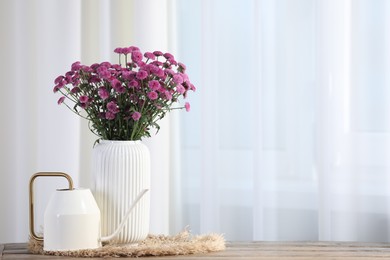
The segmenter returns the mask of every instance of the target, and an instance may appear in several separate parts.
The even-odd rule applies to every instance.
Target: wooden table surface
[[[278,259],[282,260],[293,259],[348,259],[381,259],[390,258],[390,243],[372,243],[328,242],[228,242],[226,251],[198,255],[178,256],[156,257],[141,257],[137,259],[147,259],[151,260],[156,259],[176,260],[181,259],[221,259],[225,260],[236,259],[246,260],[253,259]],[[65,260],[70,259],[79,259],[81,258],[58,257],[34,255],[29,254],[27,250],[27,244],[22,244],[4,244],[0,245],[0,259],[61,259]],[[100,259],[98,258],[88,258],[91,259]]]

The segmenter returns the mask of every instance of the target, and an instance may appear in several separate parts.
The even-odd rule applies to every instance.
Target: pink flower
[[[65,77],[63,81],[59,82],[61,83],[68,84],[70,81],[71,83],[72,78],[73,77],[69,75]]]
[[[79,97],[80,102],[83,104],[87,103],[89,99],[88,96],[83,95]]]
[[[166,75],[170,75],[171,76],[175,75],[175,72],[171,69],[165,69],[164,71]]]
[[[189,78],[187,74],[183,73],[181,73],[181,75],[183,79],[184,82],[189,82]]]
[[[61,87],[57,85],[53,88],[53,92],[55,93],[58,92]]]
[[[164,93],[165,97],[165,99],[170,100],[172,99],[172,95],[167,89]]]
[[[100,87],[98,91],[98,93],[99,97],[103,100],[107,99],[109,97],[109,93],[105,87]]]
[[[122,70],[122,69],[121,65],[117,64],[112,64],[110,68],[108,69],[112,68],[110,69],[118,70]]]
[[[117,105],[114,101],[110,101],[107,105],[107,110],[112,113],[115,114],[119,112],[119,109]]]
[[[84,109],[86,109],[88,106],[88,104],[86,103],[81,103],[79,106]]]
[[[131,102],[133,103],[137,103],[139,99],[139,96],[135,95],[136,94],[131,94],[130,97]]]
[[[76,87],[75,87],[71,89],[71,93],[76,93],[80,92],[80,88]]]
[[[121,54],[123,53],[123,48],[118,48],[120,47],[114,49],[114,53]]]
[[[183,73],[186,69],[186,65],[182,63],[178,62],[179,69],[182,70]]]
[[[173,77],[173,81],[178,84],[182,84],[183,82],[183,77],[179,74],[175,74]]]
[[[154,91],[158,90],[161,86],[159,82],[160,81],[154,80],[150,81],[148,84],[150,89]]]
[[[153,54],[157,56],[161,56],[164,54],[160,51],[154,51]]]
[[[72,71],[76,71],[80,69],[81,67],[80,62],[78,61],[76,62],[75,62],[71,65],[71,69]]]
[[[141,115],[139,112],[135,112],[132,114],[132,118],[134,121],[138,121],[140,119]]]
[[[163,55],[166,59],[171,60],[169,59],[174,59],[174,56],[173,55],[169,53],[166,53]]]
[[[154,73],[156,73],[159,69],[159,67],[153,64],[148,64],[143,68],[149,72]]]
[[[135,87],[139,86],[139,82],[136,80],[134,79],[130,81],[129,84],[130,87]]]
[[[176,86],[176,91],[181,94],[184,94],[185,92],[185,87],[184,89],[183,85],[179,84]]]
[[[109,120],[111,120],[115,119],[115,114],[109,111],[108,110],[105,114],[105,118]]]
[[[142,61],[143,56],[141,52],[139,51],[133,51],[131,54],[131,59],[136,63],[140,62],[141,61]]]
[[[126,88],[124,86],[120,86],[120,87],[116,89],[116,92],[121,93],[125,93],[126,92]]]
[[[132,48],[130,47],[126,47],[128,48],[122,48],[122,54],[125,54],[126,55],[132,52]]]
[[[55,80],[54,82],[56,85],[60,83],[60,81],[61,83],[64,78],[64,76],[58,76]]]
[[[101,66],[97,68],[96,71],[100,77],[104,79],[108,79],[110,77],[110,73],[107,68],[106,66]]]
[[[111,84],[114,90],[119,93],[123,93],[125,92],[125,88],[122,86],[122,82],[118,81],[120,80],[114,79],[111,82]]]
[[[176,60],[172,58],[173,59],[168,59],[168,62],[172,65],[178,66],[176,65],[178,64]]]
[[[152,64],[159,67],[163,66],[163,63],[159,61],[154,61],[150,64]]]
[[[155,100],[159,97],[158,96],[157,92],[153,91],[150,92],[146,95],[148,96],[150,100]]]
[[[135,46],[132,46],[128,47],[131,52],[135,51],[139,51],[141,50],[137,47]]]
[[[144,57],[148,59],[155,60],[156,59],[156,55],[150,52],[145,52]]]
[[[147,78],[148,74],[147,71],[143,70],[139,70],[136,75],[136,78],[142,80],[146,78]]]
[[[167,89],[162,86],[156,91],[163,94],[164,94]]]
[[[139,63],[138,61],[136,65],[141,68],[142,68],[147,64],[143,61],[139,61]]]
[[[63,96],[59,98],[57,102],[58,104],[59,105],[63,103],[65,99],[65,96]]]
[[[95,63],[90,66],[95,72],[96,70],[100,65],[101,64]]]
[[[108,68],[112,66],[110,62],[105,61],[105,62],[100,63],[100,66],[103,66]]]
[[[165,77],[166,77],[163,69],[158,69],[157,72],[154,73],[154,75],[158,76],[160,78],[165,79]]]
[[[81,68],[84,72],[89,73],[93,72],[93,69],[91,67],[84,65],[82,65]]]
[[[124,70],[126,71],[122,71],[122,75],[123,79],[127,80],[131,81],[130,80],[134,79],[136,73],[133,71],[128,71]]]
[[[115,53],[120,54],[125,54],[125,55],[130,53],[135,50],[139,50],[138,47],[136,47],[130,46],[132,47],[119,48],[115,48],[114,51]]]
[[[88,82],[91,83],[96,83],[100,82],[100,78],[96,75],[92,75],[89,79]]]
[[[68,71],[65,75],[67,77],[72,76],[76,73],[73,71]]]
[[[79,74],[75,74],[72,78],[71,81],[71,83],[73,86],[77,86],[80,82],[80,78]]]
[[[190,110],[190,103],[186,102],[185,104],[185,108],[188,113]]]

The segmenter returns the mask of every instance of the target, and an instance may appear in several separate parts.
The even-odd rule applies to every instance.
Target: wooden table
[[[181,259],[219,259],[228,260],[239,259],[243,260],[264,259],[279,259],[283,260],[290,259],[348,259],[381,259],[390,258],[390,243],[361,243],[339,242],[235,242],[231,243],[227,242],[227,250],[220,252],[198,255],[179,256],[157,257],[142,257],[137,259],[147,259],[151,260],[156,259],[176,260]],[[65,260],[70,259],[81,259],[79,258],[59,257],[32,255],[27,252],[27,244],[5,244],[0,246],[0,259],[61,259]],[[88,258],[91,259],[100,259],[98,258]]]

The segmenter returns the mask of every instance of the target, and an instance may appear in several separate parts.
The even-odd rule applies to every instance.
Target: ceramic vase
[[[118,226],[132,203],[141,192],[145,189],[150,189],[150,154],[148,148],[140,141],[116,141],[102,140],[93,148],[92,169],[93,182],[91,188],[101,213],[101,228],[102,236],[106,236],[112,234]],[[116,238],[116,242],[124,244],[135,243],[141,241],[146,238],[149,232],[150,206],[150,197],[148,191],[136,205],[123,229]]]

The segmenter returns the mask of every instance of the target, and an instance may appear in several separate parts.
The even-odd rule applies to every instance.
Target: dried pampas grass
[[[77,257],[131,257],[154,256],[182,255],[208,253],[211,252],[221,251],[225,249],[225,241],[222,235],[217,234],[213,234],[194,236],[187,230],[184,231],[174,236],[156,235],[150,235],[143,241],[137,244],[125,245],[116,244],[113,242],[105,245],[101,248],[97,249],[89,249],[73,251],[43,251],[43,243],[32,239],[29,240],[29,251],[34,254],[62,256]]]

